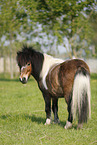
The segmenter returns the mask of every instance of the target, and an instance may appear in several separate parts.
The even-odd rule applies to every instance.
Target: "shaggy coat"
[[[83,122],[87,122],[88,116],[90,117],[91,115],[90,92],[90,71],[88,66],[83,60],[77,59],[73,59],[65,61],[64,60],[55,58],[46,54],[41,53],[37,51],[36,51],[31,47],[24,46],[22,50],[22,51],[17,52],[17,61],[20,68],[21,75],[20,76],[20,81],[23,83],[27,83],[28,79],[31,75],[35,78],[38,84],[39,88],[42,92],[44,98],[45,104],[46,119],[46,123],[44,124],[50,124],[51,122],[51,98],[52,100],[52,108],[54,115],[54,121],[55,123],[59,123],[58,112],[58,98],[64,97],[68,106],[68,113],[69,113],[67,122],[65,126],[65,129],[70,128],[72,127],[72,123],[73,119],[77,117],[78,119],[78,128],[80,128],[81,127]]]

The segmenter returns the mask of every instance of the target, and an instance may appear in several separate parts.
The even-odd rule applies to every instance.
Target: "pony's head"
[[[23,84],[27,83],[29,76],[30,78],[32,68],[31,67],[31,63],[28,62],[26,65],[21,67],[20,71],[20,75],[19,79]]]
[[[30,58],[31,54],[31,50],[29,47],[29,49],[26,47],[25,46],[22,50],[22,51],[17,52],[17,62],[20,69],[20,75],[19,79],[23,84],[27,83],[29,77],[30,77],[32,70],[31,57]]]

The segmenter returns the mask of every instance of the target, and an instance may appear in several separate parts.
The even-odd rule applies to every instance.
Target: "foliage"
[[[69,54],[71,58],[73,54],[77,57],[81,55],[82,55],[83,50],[87,55],[90,54],[89,46],[92,44],[91,38],[93,33],[93,30],[91,25],[89,22],[90,18],[92,14],[95,10],[95,4],[96,6],[95,0],[72,0],[62,0],[64,1],[56,0],[26,0],[13,0],[15,1],[8,0],[4,0],[6,1],[1,0],[0,5],[0,37],[5,36],[7,40],[10,40],[10,45],[11,51],[10,49],[11,52],[13,48],[12,43],[17,40],[22,41],[21,39],[19,40],[18,35],[23,36],[21,37],[27,38],[24,40],[28,41],[30,38],[30,42],[34,40],[32,39],[36,37],[42,38],[41,39],[38,45],[44,46],[46,50],[48,44],[50,48],[49,51],[52,51],[52,46],[56,43],[56,48],[60,43],[62,44],[65,36],[66,38],[67,36],[69,43]],[[39,35],[40,32],[38,28],[36,27],[40,25],[41,23],[41,31],[42,35]],[[44,38],[48,40],[48,43],[43,42]],[[54,39],[57,39],[55,43]],[[64,44],[64,47],[66,47],[66,44]],[[45,36],[46,34],[47,38]]]
[[[85,123],[83,129],[79,130],[75,129],[77,128],[76,122],[74,122],[73,127],[75,127],[69,130],[65,130],[64,127],[65,124],[67,119],[67,107],[65,102],[64,99],[59,99],[59,112],[60,124],[53,124],[46,126],[44,125],[45,121],[44,101],[41,93],[38,88],[36,83],[34,79],[29,80],[28,84],[24,85],[19,82],[18,79],[11,80],[8,78],[5,79],[0,76],[0,144],[4,145],[17,144],[31,145],[32,144],[36,145],[47,144],[54,145],[52,144],[61,145],[70,145],[74,144],[79,145],[86,144],[84,145],[93,144],[97,144],[97,103],[96,99],[97,89],[97,75],[94,73],[91,77],[91,91],[92,95],[91,99],[92,107],[92,116],[91,121],[90,119],[86,125]]]
[[[12,1],[10,0],[4,0],[6,1],[1,0],[0,5],[0,33],[1,31],[0,36],[1,38],[3,34],[4,35],[8,38],[5,38],[9,40],[14,40],[16,37],[17,33],[20,33],[20,29],[21,25],[25,24],[27,21],[28,20],[24,18],[27,16],[23,8],[21,8],[17,0]]]
[[[96,5],[94,0],[90,1],[84,0],[86,1],[80,0],[82,1],[77,0],[76,2],[76,0],[70,1],[72,0],[67,1],[63,0],[64,1],[54,0],[55,1],[47,0],[39,0],[35,1],[26,1],[22,4],[24,5],[28,15],[29,15],[31,20],[33,21],[37,21],[42,24],[43,24],[43,29],[47,34],[50,33],[54,36],[57,36],[58,40],[58,43],[63,41],[65,35],[68,38],[70,46],[69,45],[70,58],[71,56],[72,55],[79,56],[79,50],[82,49],[86,50],[88,49],[87,53],[89,53],[89,48],[88,48],[91,43],[91,39],[92,35],[91,36],[92,31],[91,24],[90,26],[89,20],[91,15],[94,10],[95,5]],[[33,11],[34,13],[34,18],[32,15]],[[79,38],[79,42],[78,40]],[[76,44],[77,42],[77,46]],[[65,46],[66,48],[66,45]]]

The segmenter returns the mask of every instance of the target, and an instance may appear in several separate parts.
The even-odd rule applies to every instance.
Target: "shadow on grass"
[[[0,116],[1,119],[5,120],[9,119],[11,122],[13,119],[14,122],[18,120],[19,122],[22,118],[22,120],[27,120],[25,121],[30,120],[32,121],[30,122],[34,122],[38,124],[43,124],[44,126],[46,119],[46,118],[36,116],[32,114],[33,115],[25,114],[19,114],[15,115],[9,114],[4,115]],[[51,124],[55,126],[56,125],[60,126],[60,127],[64,128],[65,124],[66,126],[66,121],[60,121],[60,123],[54,123],[53,119]],[[77,123],[73,123],[73,125],[71,129],[73,129],[77,130]]]
[[[29,119],[33,122],[37,122],[38,124],[42,124],[40,123],[45,124],[46,118],[38,117],[34,115],[31,116],[26,114],[25,117],[25,119]],[[57,125],[58,125],[62,127],[63,129],[66,124],[66,121],[60,121],[60,123],[54,123],[54,121],[53,119],[51,124],[54,125],[52,124]],[[72,129],[78,130],[77,129],[77,124],[73,123],[71,130]]]
[[[1,119],[5,120],[10,117],[12,116],[9,114],[6,115],[4,115],[0,116]]]
[[[45,124],[46,120],[46,118],[39,117],[34,115],[30,116],[31,115],[25,115],[25,118],[28,119],[29,119],[33,122],[37,122],[38,124],[42,124],[40,123]],[[60,123],[54,123],[54,121],[53,119],[51,124],[54,125],[52,124],[56,125],[54,124],[61,126],[63,129],[66,124],[66,121],[62,122],[64,121],[60,121]],[[76,128],[76,127],[75,126],[75,128]]]
[[[9,114],[4,115],[0,116],[0,119],[6,120],[10,120],[13,121],[11,120],[17,121],[18,119],[18,121],[22,119],[24,120],[28,120],[28,119],[32,121],[30,122],[36,122],[38,124],[43,124],[44,126],[46,119],[46,118],[36,116],[32,114],[33,115],[25,114],[19,114],[15,115]],[[56,125],[54,124],[61,126],[63,129],[66,123],[66,121],[62,122],[64,121],[60,121],[60,123],[54,123],[53,119],[52,122],[52,126],[53,124]]]
[[[37,122],[39,124],[43,123],[44,125],[45,121],[45,118],[34,116],[36,115],[30,115],[26,114],[25,116],[24,114],[24,117],[26,120],[29,119],[33,122]]]
[[[23,114],[19,114],[15,115],[11,114],[7,114],[5,115],[1,115],[0,118],[4,120],[9,120],[7,119],[16,120],[22,120],[20,119],[27,120],[29,119],[33,122],[37,122],[39,124],[43,123],[44,125],[45,121],[45,118],[34,116],[36,115]]]

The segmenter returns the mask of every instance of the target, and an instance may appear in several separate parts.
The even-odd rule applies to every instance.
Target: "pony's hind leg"
[[[54,123],[60,123],[58,116],[58,99],[54,98],[52,100],[52,108],[54,115]]]
[[[73,117],[71,109],[71,98],[68,104],[68,111],[69,115],[68,113],[68,119],[64,128],[67,129],[71,128],[72,126]]]

